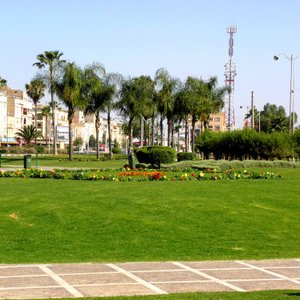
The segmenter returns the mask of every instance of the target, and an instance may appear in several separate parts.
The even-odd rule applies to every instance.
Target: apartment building
[[[33,120],[32,113],[32,103],[24,91],[11,89],[8,87],[3,87],[0,91],[0,140],[2,144],[7,145],[12,144],[16,144],[15,133],[25,125],[31,125]]]

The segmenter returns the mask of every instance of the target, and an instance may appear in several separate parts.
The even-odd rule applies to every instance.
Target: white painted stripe
[[[106,265],[117,271],[123,274],[139,283],[143,285],[154,292],[158,293],[159,294],[168,294],[167,292],[146,281],[131,273],[116,265],[112,264],[108,264]]]
[[[23,264],[25,265],[0,265],[0,269],[15,268],[28,268],[30,267],[33,268],[31,267],[35,268],[34,267],[38,268],[40,268],[38,267],[42,265],[38,265],[28,264],[29,265]],[[51,265],[45,264],[45,266],[49,266]]]
[[[60,289],[63,287],[59,286],[31,286],[27,287],[29,286],[26,286],[22,287],[10,287],[0,288],[0,291],[13,290],[31,289],[55,289],[60,288]],[[0,299],[2,299],[1,297]]]
[[[263,272],[276,277],[282,279],[295,283],[300,285],[300,281],[298,280],[293,279],[288,277],[275,272],[264,269],[265,268],[258,267],[254,265],[247,263],[246,263],[242,261],[236,261],[236,262],[241,264]]]
[[[84,297],[83,295],[72,286],[60,277],[47,267],[43,265],[40,265],[39,268],[43,271],[59,284],[64,288],[72,295],[75,297]]]
[[[47,277],[49,276],[45,274],[42,274],[38,275],[14,275],[0,276],[0,279],[13,278],[25,278],[40,277]]]
[[[165,270],[145,270],[131,271],[131,273],[153,273],[160,272],[158,273],[171,272],[185,272],[185,270],[183,269],[167,269]],[[212,270],[248,270],[252,268],[244,267],[246,268],[240,267],[242,268],[195,268],[195,270],[207,271]]]
[[[79,272],[73,273],[56,273],[57,275],[62,276],[70,276],[75,275],[73,276],[88,275],[98,275],[113,274],[117,274],[120,272],[113,271],[109,271],[107,272],[89,272],[77,273]]]
[[[245,290],[243,289],[226,282],[222,280],[207,274],[203,272],[192,268],[181,263],[177,262],[173,262],[174,265],[182,267],[184,269],[194,273],[211,280],[216,283],[218,283],[222,285],[230,288],[236,291],[243,292],[245,292]]]

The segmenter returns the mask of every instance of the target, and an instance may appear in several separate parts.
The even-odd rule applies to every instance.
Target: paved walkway
[[[300,259],[282,260],[244,261],[213,261],[191,262],[154,262],[132,263],[110,263],[106,264],[98,263],[76,264],[46,264],[16,265],[0,264],[0,299],[21,299],[32,298],[107,296],[164,294],[186,292],[233,291],[239,292],[281,289],[300,290]]]

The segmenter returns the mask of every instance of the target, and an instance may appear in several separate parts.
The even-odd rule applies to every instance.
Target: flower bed
[[[213,169],[207,169],[199,171],[197,170],[192,170],[191,172],[179,173],[167,173],[154,170],[130,170],[127,168],[118,173],[112,174],[99,170],[56,170],[28,169],[26,170],[22,169],[15,171],[0,171],[0,177],[38,178],[66,179],[73,180],[82,180],[105,181],[180,181],[221,180],[259,179],[272,179],[281,178],[280,174],[269,172],[249,172],[246,170],[241,171],[239,170],[226,170],[222,172],[218,172]]]

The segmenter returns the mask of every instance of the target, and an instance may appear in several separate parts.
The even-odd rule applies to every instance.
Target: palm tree
[[[45,117],[45,134],[46,146],[48,146],[48,117],[51,116],[52,116],[51,111],[51,107],[49,106],[44,106],[42,109],[41,116],[44,117]]]
[[[96,153],[97,161],[99,158],[99,139],[100,117],[100,113],[103,108],[103,104],[105,100],[103,96],[103,92],[104,88],[100,75],[106,71],[102,66],[98,65],[93,65],[85,68],[84,71],[84,76],[83,95],[87,101],[87,105],[85,108],[85,114],[95,114],[96,143]]]
[[[86,99],[82,97],[83,85],[83,71],[74,63],[67,63],[62,66],[61,71],[60,78],[54,82],[54,89],[57,95],[67,108],[68,115],[69,135],[69,158],[70,162],[73,159],[72,154],[73,154],[72,147],[72,125],[73,119],[76,109],[83,109]]]
[[[25,85],[27,95],[32,99],[35,107],[35,126],[37,129],[37,104],[42,97],[44,97],[44,91],[46,87],[45,83],[42,80],[38,79],[33,79],[30,83]]]
[[[7,86],[7,81],[0,76],[0,88],[3,87]]]
[[[32,125],[28,125],[26,126],[25,126],[21,129],[18,130],[15,135],[16,135],[17,138],[21,138],[25,140],[26,144],[29,145],[33,142],[31,141],[41,136],[41,133]]]
[[[163,142],[163,122],[165,118],[167,118],[168,128],[168,147],[171,143],[171,136],[173,120],[172,120],[174,104],[174,96],[176,88],[178,81],[177,79],[171,77],[167,70],[161,68],[156,71],[155,78],[155,82],[158,90],[156,94],[157,108],[160,115],[160,121],[161,143],[162,146]]]
[[[55,155],[57,155],[56,133],[55,126],[55,120],[54,91],[54,72],[59,62],[64,62],[64,60],[60,60],[60,59],[63,54],[62,52],[56,51],[46,51],[42,54],[37,55],[37,60],[39,61],[33,64],[33,65],[38,67],[40,70],[48,65],[49,67],[49,84],[51,99],[53,117],[52,115],[53,138],[54,154]]]
[[[142,76],[131,79],[124,80],[121,86],[120,93],[120,98],[116,106],[120,113],[126,118],[128,118],[128,132],[129,140],[128,155],[131,152],[133,144],[132,142],[133,138],[133,122],[136,117],[140,117],[140,114],[142,114],[146,102],[153,97],[154,88],[152,80],[149,76]]]
[[[206,108],[203,111],[200,117],[200,119],[203,124],[203,131],[207,129],[209,121],[210,115],[216,113],[220,112],[222,108],[223,110],[224,104],[224,98],[225,94],[230,92],[230,87],[228,86],[218,88],[217,83],[217,77],[211,77],[206,83],[209,92],[209,96]]]
[[[108,73],[103,76],[102,80],[103,84],[103,97],[104,101],[102,111],[106,113],[107,115],[108,140],[109,150],[109,159],[113,158],[112,157],[112,149],[111,128],[111,113],[113,109],[114,109],[116,105],[115,100],[117,93],[117,86],[122,82],[123,78],[121,74],[115,73]]]

